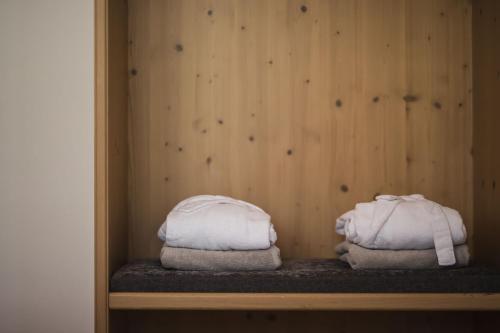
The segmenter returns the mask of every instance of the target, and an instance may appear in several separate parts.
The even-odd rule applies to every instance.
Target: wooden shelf
[[[500,310],[500,293],[488,294],[479,293],[463,294],[435,293],[414,294],[402,293],[331,293],[323,294],[301,293],[137,293],[115,292],[109,294],[109,307],[113,310],[246,310],[408,310],[412,311],[425,310],[443,310],[464,311],[476,310],[483,311]]]

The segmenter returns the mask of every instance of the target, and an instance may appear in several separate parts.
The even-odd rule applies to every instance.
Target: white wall
[[[93,66],[93,0],[0,0],[0,332],[89,332],[93,331]]]

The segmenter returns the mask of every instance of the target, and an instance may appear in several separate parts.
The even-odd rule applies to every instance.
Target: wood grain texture
[[[500,132],[497,127],[500,122],[500,104],[499,100],[500,86],[500,2],[482,0],[474,2],[473,23],[474,93],[474,204],[476,237],[478,241],[476,245],[478,261],[500,267],[500,219],[500,192],[498,187],[500,179]]]
[[[107,22],[108,18],[107,5],[107,0],[95,0],[94,4],[95,6],[95,59],[94,64],[95,86],[94,101],[95,105],[94,116],[95,145],[94,156],[95,160],[94,179],[94,209],[95,215],[94,220],[95,266],[95,301],[94,305],[95,317],[95,333],[108,333],[108,327],[108,246],[107,211],[108,208],[107,165],[107,70]]]
[[[471,6],[467,0],[411,1],[389,0],[373,1],[223,0],[201,1],[189,0],[145,1],[131,0],[129,20],[130,162],[130,213],[129,258],[157,257],[161,244],[156,237],[156,230],[177,202],[191,195],[210,193],[229,195],[258,204],[271,214],[279,236],[278,244],[284,257],[332,257],[340,237],[334,233],[334,220],[357,202],[371,200],[376,193],[422,193],[432,199],[460,210],[472,235],[472,126],[470,25]]]
[[[128,329],[120,332],[162,333],[166,331],[180,333],[216,332],[223,333],[231,333],[235,332],[248,333],[260,332],[265,333],[301,333],[305,332],[324,333],[338,332],[361,333],[369,332],[392,333],[406,332],[411,333],[431,332],[442,333],[461,333],[488,332],[500,324],[500,317],[497,313],[491,312],[476,313],[472,312],[356,312],[335,312],[260,311],[136,311],[125,311],[128,321]]]
[[[114,14],[110,16],[108,24],[108,92],[107,147],[108,151],[107,155],[108,208],[109,274],[112,273],[127,262],[128,240],[129,235],[128,228],[128,163],[129,159],[128,132],[128,63],[127,59],[128,43],[127,23],[128,19],[127,2],[122,0],[109,0],[109,11]]]
[[[107,285],[110,272],[128,258],[157,257],[160,245],[156,238],[156,230],[175,203],[190,195],[209,192],[230,195],[259,204],[271,214],[279,234],[279,244],[285,257],[331,257],[339,237],[334,234],[334,219],[359,201],[370,200],[375,193],[420,193],[462,211],[480,261],[497,264],[500,207],[496,183],[499,170],[497,93],[499,89],[499,6],[495,1],[479,0],[473,2],[473,49],[471,45],[471,5],[468,0],[377,0],[330,1],[312,0],[128,0],[128,23],[125,1],[109,0],[95,0],[96,8],[96,152],[96,332],[108,331]],[[367,294],[315,295],[273,294],[113,294],[108,295],[111,312],[109,330],[117,332],[184,332],[214,331],[265,332],[367,332],[477,332],[499,325],[496,313],[464,313],[380,312],[386,310],[499,310],[499,294]],[[151,311],[157,309],[259,309],[259,312],[231,311]],[[472,113],[472,49],[474,53],[474,117]],[[307,311],[300,310],[356,310],[356,313]],[[474,130],[474,179],[471,151]],[[121,311],[125,309],[145,309],[149,311]],[[357,312],[370,309],[377,313]]]
[[[318,293],[314,294],[302,293],[169,293],[110,293],[109,300],[111,309],[156,310],[180,310],[184,309],[197,310],[394,310],[399,311],[410,310],[414,311],[423,310],[500,310],[500,294],[467,294],[405,293]]]
[[[128,91],[127,68],[128,35],[127,22],[128,18],[127,3],[121,0],[95,0],[95,331],[100,333],[108,332],[109,327],[120,321],[110,321],[108,303],[108,282],[113,271],[127,262],[128,220],[128,132],[127,128],[128,114]]]
[[[128,171],[129,154],[128,135],[128,9],[128,1],[118,0],[108,0],[108,10],[110,14],[108,22],[108,60],[107,67],[108,71],[107,150],[108,220],[108,268],[106,276],[109,279],[115,270],[126,263],[128,259],[128,240],[129,236],[128,221]],[[123,332],[123,316],[115,314],[108,316],[108,330],[112,332]]]

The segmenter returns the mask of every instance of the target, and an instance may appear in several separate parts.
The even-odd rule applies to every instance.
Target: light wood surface
[[[382,293],[344,293],[330,294],[326,293],[316,294],[270,293],[110,293],[109,302],[111,309],[152,310],[180,310],[184,309],[197,310],[394,310],[399,311],[410,310],[414,311],[426,310],[500,310],[500,294],[436,294],[416,293],[412,294]]]
[[[127,52],[128,44],[127,17],[127,3],[121,0],[95,0],[95,7],[95,193],[95,332],[108,332],[110,325],[108,305],[108,282],[112,272],[127,262],[128,234],[127,224],[128,218],[128,141],[127,118],[128,111]]]
[[[370,200],[375,193],[420,193],[462,211],[480,261],[499,264],[500,206],[497,185],[500,167],[497,129],[500,56],[498,19],[500,15],[498,1],[474,0],[474,48],[471,44],[471,3],[467,0],[354,0],[350,1],[290,0],[95,0],[96,29],[95,90],[95,160],[96,332],[163,332],[167,326],[173,332],[225,331],[296,332],[312,331],[387,332],[483,332],[498,316],[459,314],[386,313],[304,312],[299,310],[500,310],[499,294],[271,294],[111,293],[108,300],[108,279],[113,270],[128,259],[157,256],[160,244],[156,238],[156,230],[175,203],[187,196],[202,193],[217,193],[235,196],[259,204],[271,214],[279,234],[279,245],[285,257],[331,257],[339,237],[334,234],[334,219],[359,201]],[[125,311],[129,309],[165,310],[172,309],[236,310],[253,309],[265,312]],[[474,50],[474,117],[472,113],[472,55]],[[266,312],[281,309],[295,312]],[[473,179],[472,154],[475,162]]]
[[[130,0],[129,4],[130,206],[129,258],[157,257],[161,245],[156,236],[157,229],[177,202],[189,196],[206,193],[229,195],[258,204],[271,214],[279,236],[278,244],[284,257],[331,257],[340,238],[334,231],[335,219],[358,202],[371,200],[376,193],[421,193],[434,200],[457,209],[462,213],[472,239],[472,172],[471,47],[470,42],[471,6],[468,0],[294,1],[264,1]]]
[[[95,260],[95,333],[108,333],[108,255],[107,246],[108,242],[107,221],[108,198],[107,177],[107,66],[107,1],[103,0],[95,0],[95,60],[94,64],[95,86],[94,100],[95,106],[94,118],[95,144],[95,159],[94,184],[95,188],[94,203],[95,221],[94,226]]]
[[[500,266],[500,204],[500,132],[498,128],[500,120],[500,2],[494,1],[481,0],[474,2],[473,26],[474,58],[474,191],[475,219],[477,257],[480,262]]]

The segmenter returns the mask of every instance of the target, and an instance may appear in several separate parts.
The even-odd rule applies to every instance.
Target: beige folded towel
[[[354,269],[430,269],[444,267],[439,265],[435,249],[421,250],[377,250],[367,249],[349,242],[345,241],[336,246],[336,252],[341,260],[348,263]],[[468,246],[466,244],[453,247],[456,259],[456,263],[453,267],[463,267],[469,265],[470,257]]]
[[[265,250],[231,251],[197,250],[198,249],[179,248],[164,246],[161,251],[161,262],[164,267],[182,270],[197,270],[230,271],[275,270],[281,266],[280,250],[275,245]]]

